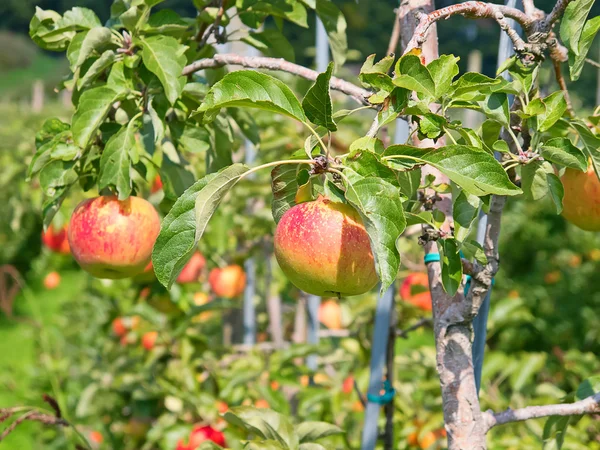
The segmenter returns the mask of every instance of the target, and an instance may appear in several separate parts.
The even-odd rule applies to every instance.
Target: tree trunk
[[[484,419],[480,407],[476,388],[472,358],[472,328],[470,320],[464,321],[461,314],[454,318],[452,313],[459,302],[466,302],[460,291],[453,299],[444,291],[441,280],[441,266],[439,262],[431,262],[427,266],[433,305],[434,329],[436,345],[436,362],[440,380],[445,427],[448,434],[448,450],[486,450],[486,431]],[[435,9],[433,0],[410,0],[401,6],[400,16],[401,24],[401,42],[404,49],[412,37],[416,24],[414,12],[418,10],[429,13]],[[436,27],[433,25],[423,46],[422,56],[427,63],[439,56]],[[447,231],[450,229],[452,217],[452,199],[446,195],[435,206],[446,214],[447,221],[443,228]],[[449,182],[443,175],[431,167],[427,166],[423,170],[423,175],[435,174],[437,182]],[[425,253],[438,253],[436,242],[428,242],[425,246]],[[419,145],[432,146],[432,142],[420,142]]]

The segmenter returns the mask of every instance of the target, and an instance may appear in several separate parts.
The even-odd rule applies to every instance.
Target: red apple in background
[[[142,337],[142,345],[145,349],[149,351],[153,349],[155,345],[156,341],[158,337],[158,332],[156,331],[146,332]]]
[[[320,195],[316,201],[301,203],[288,210],[278,223],[275,234],[274,249],[277,260],[284,273],[293,284],[307,293],[322,296],[347,296],[363,294],[373,288],[378,282],[373,256],[368,235],[357,211],[349,205],[331,201]]]
[[[51,224],[46,231],[42,233],[42,241],[46,247],[55,252],[63,254],[70,254],[70,248],[67,236],[67,232],[68,226],[66,225],[62,228],[60,230],[56,230]]]
[[[156,175],[151,186],[151,193],[155,193],[162,189],[163,187],[163,185],[160,175]]]
[[[428,274],[420,272],[416,272],[408,275],[404,280],[400,288],[400,295],[403,300],[414,305],[419,308],[426,311],[432,311],[432,303],[429,288]]]
[[[226,447],[225,439],[223,433],[210,426],[196,426],[190,434],[189,443],[185,444],[183,440],[180,440],[177,445],[176,450],[195,450],[204,442],[211,441],[222,447]]]
[[[319,309],[318,315],[319,321],[329,329],[338,330],[342,328],[341,308],[338,303],[333,300],[326,300],[321,302]]]
[[[237,265],[230,265],[223,268],[216,268],[211,271],[209,275],[209,283],[213,291],[217,296],[227,298],[233,298],[239,296],[244,290],[246,282],[246,275],[241,266]]]
[[[112,330],[115,335],[119,337],[120,337],[124,336],[127,332],[127,328],[122,318],[118,317],[113,320],[112,325]]]
[[[270,406],[269,402],[265,399],[259,399],[255,401],[254,406],[255,407],[261,409],[269,409],[270,407]]]
[[[581,229],[588,231],[600,231],[600,182],[591,165],[585,173],[575,169],[567,168],[561,179],[564,188],[563,207],[562,215],[567,220]]]
[[[48,289],[54,289],[60,285],[61,277],[59,273],[55,271],[54,271],[47,274],[43,281],[44,286]]]
[[[99,444],[103,443],[104,439],[102,434],[100,432],[96,431],[91,431],[89,435],[89,437],[90,441],[94,443]]]
[[[354,378],[350,375],[343,381],[342,388],[342,392],[346,394],[351,394],[354,389]]]
[[[184,267],[181,272],[177,278],[177,283],[183,284],[197,282],[200,276],[200,275],[206,264],[205,258],[198,252],[196,252]]]
[[[134,196],[120,202],[115,196],[100,196],[80,203],[76,208],[71,218],[68,230],[68,239],[74,257],[81,267],[95,277],[115,279],[130,277],[142,272],[150,261],[153,245],[160,231],[160,219],[154,207],[144,199]]]

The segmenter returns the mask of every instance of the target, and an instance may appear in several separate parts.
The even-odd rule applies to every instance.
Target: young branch
[[[394,23],[387,50],[387,55],[395,53],[401,36],[400,29],[400,20],[401,10],[400,6],[395,9],[395,16]]]
[[[543,22],[544,22],[545,26],[543,31],[547,32],[551,30],[555,22],[559,20],[562,16],[569,3],[574,0],[558,0],[553,9]]]
[[[570,116],[574,117],[575,115],[570,97],[564,76],[562,74],[561,66],[561,62],[556,59],[552,58],[553,65],[556,79],[563,93],[564,97],[567,107],[567,111]]]
[[[237,65],[249,68],[274,70],[286,72],[297,75],[312,81],[316,80],[319,72],[307,68],[280,58],[242,56],[235,54],[216,54],[214,57],[202,59],[196,61],[185,67],[182,74],[186,76],[204,69],[221,67],[227,65]],[[330,88],[344,93],[352,97],[362,104],[369,105],[368,99],[373,93],[352,83],[333,76],[330,82]]]
[[[555,416],[569,416],[600,413],[600,393],[570,404],[560,404],[536,406],[527,407],[515,410],[509,409],[499,413],[494,413],[490,410],[485,413],[485,418],[487,427],[487,431],[496,426],[514,422],[523,421],[531,419]]]
[[[426,327],[432,326],[433,322],[432,318],[422,318],[414,324],[410,326],[405,329],[396,329],[396,336],[407,339],[409,333],[423,327],[428,326]]]
[[[468,1],[436,10],[428,14],[419,13],[418,18],[418,24],[412,38],[405,49],[405,53],[414,48],[420,47],[425,41],[427,33],[432,25],[439,20],[446,19],[455,15],[461,15],[467,18],[479,19],[480,18],[490,18],[497,20],[498,12],[501,16],[512,18],[522,26],[525,30],[529,30],[535,21],[518,9],[500,5],[475,1]]]

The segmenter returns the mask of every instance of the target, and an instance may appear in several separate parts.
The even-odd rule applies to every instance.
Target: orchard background
[[[561,64],[568,88],[569,107],[544,40],[530,33],[511,65],[498,60],[500,29],[494,15],[475,20],[454,15],[437,23],[440,55],[447,55],[425,70],[419,57],[430,58],[431,39],[396,63],[411,38],[394,32],[394,25],[415,19],[394,1],[271,1],[131,0],[7,1],[0,4],[0,186],[0,384],[0,449],[189,449],[216,444],[234,448],[278,449],[363,448],[369,404],[383,404],[385,412],[376,416],[379,449],[485,448],[460,441],[463,425],[449,409],[449,391],[440,392],[440,321],[432,322],[430,282],[439,320],[448,291],[459,303],[468,271],[481,286],[494,280],[479,400],[481,411],[576,402],[599,393],[600,243],[597,232],[582,230],[561,217],[562,195],[553,174],[598,165],[598,19],[599,6],[590,1],[576,0],[566,9],[566,27],[554,26],[569,61]],[[323,299],[318,314],[307,307],[315,302],[288,281],[273,256],[273,234],[284,209],[316,197],[318,193],[355,206],[365,217],[383,283],[394,298],[384,375],[392,382],[386,387],[370,376],[377,306],[384,303],[377,288],[359,296]],[[82,271],[66,249],[64,236],[42,238],[44,226],[62,230],[79,201],[110,192],[147,198],[163,220],[177,220],[179,196],[194,204],[203,182],[214,191],[204,202],[219,208],[195,219],[207,227],[200,239],[183,238],[184,251],[161,243],[178,236],[160,235],[153,259],[155,271],[120,280],[99,280]],[[554,416],[497,426],[482,435],[490,449],[600,449],[598,409],[593,405],[573,416]],[[316,14],[323,22],[334,64],[314,83],[285,68],[277,58],[252,66],[258,71],[242,72],[229,65],[235,58],[278,57],[314,69]],[[493,199],[507,196],[497,250],[476,245],[478,211],[490,212]],[[225,177],[227,188],[244,173],[242,164],[270,166],[244,177],[228,192],[207,182]],[[446,160],[421,151],[412,137],[446,145]],[[233,270],[231,280],[219,281],[215,271],[230,266],[244,267],[244,277]],[[436,260],[425,265],[423,247],[436,250],[440,242],[442,273]],[[484,253],[495,261],[494,250],[500,253],[499,272],[490,274]],[[384,219],[371,221],[362,205],[367,201]],[[451,181],[425,176],[428,162]],[[537,0],[535,7],[550,14],[556,2]],[[579,203],[593,214],[593,198],[580,194]],[[415,131],[398,143],[405,118]],[[530,1],[516,6],[540,20]],[[496,77],[497,64],[504,65],[508,82]],[[248,80],[264,87],[268,98],[260,96]],[[276,165],[276,161],[307,160],[311,163]],[[466,172],[469,165],[487,164],[484,170]],[[335,89],[333,75],[349,83]],[[498,137],[503,125],[516,135]],[[378,195],[369,190],[365,180],[376,183]],[[558,2],[560,17],[570,1]],[[470,397],[472,378],[468,377],[465,398]],[[324,165],[316,154],[332,156]],[[446,208],[451,194],[454,214]],[[217,52],[233,60],[218,60]]]

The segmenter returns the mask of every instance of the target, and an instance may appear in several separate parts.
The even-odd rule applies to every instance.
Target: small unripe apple
[[[282,217],[277,226],[275,234],[274,249],[277,260],[284,273],[295,286],[308,293],[320,296],[349,296],[363,294],[374,287],[378,280],[369,238],[358,212],[349,205],[331,201],[320,195],[316,201],[301,203],[288,210]]]
[[[585,173],[575,169],[567,168],[561,179],[564,188],[563,207],[562,215],[567,220],[576,226],[587,231],[600,231],[600,182],[591,165]]]
[[[403,300],[425,311],[432,311],[432,304],[431,295],[429,289],[428,273],[416,272],[408,275],[404,280],[400,288],[400,295]]]
[[[200,276],[200,275],[206,264],[206,260],[200,253],[196,252],[184,267],[177,278],[177,282],[181,284],[192,283],[197,282]]]
[[[141,273],[149,263],[154,243],[160,231],[160,219],[154,207],[144,199],[134,196],[120,202],[115,196],[100,196],[80,203],[76,208],[71,218],[68,230],[68,239],[74,257],[81,267],[95,277],[114,279],[125,278]]]
[[[142,337],[142,345],[145,349],[149,351],[153,349],[155,345],[156,341],[158,337],[158,332],[156,331],[152,331],[145,333]]]
[[[210,302],[211,298],[206,293],[202,292],[196,292],[193,297],[193,301],[196,306],[201,306],[206,304]],[[204,311],[195,316],[193,319],[194,322],[202,322],[208,319],[212,316],[212,311]]]
[[[48,273],[45,277],[43,281],[44,286],[48,289],[52,290],[59,286],[61,281],[61,277],[59,273],[55,271]]]
[[[46,231],[42,233],[42,241],[46,247],[55,252],[63,254],[70,254],[70,248],[67,236],[67,232],[68,226],[66,225],[62,228],[60,230],[56,230],[51,224]]]
[[[341,308],[338,303],[333,300],[324,300],[320,305],[318,315],[319,321],[329,329],[334,330],[338,330],[342,328]]]
[[[229,298],[233,298],[239,296],[244,290],[246,282],[246,276],[242,267],[238,265],[230,265],[223,268],[216,268],[211,271],[209,275],[209,283],[213,291],[218,297]]]

